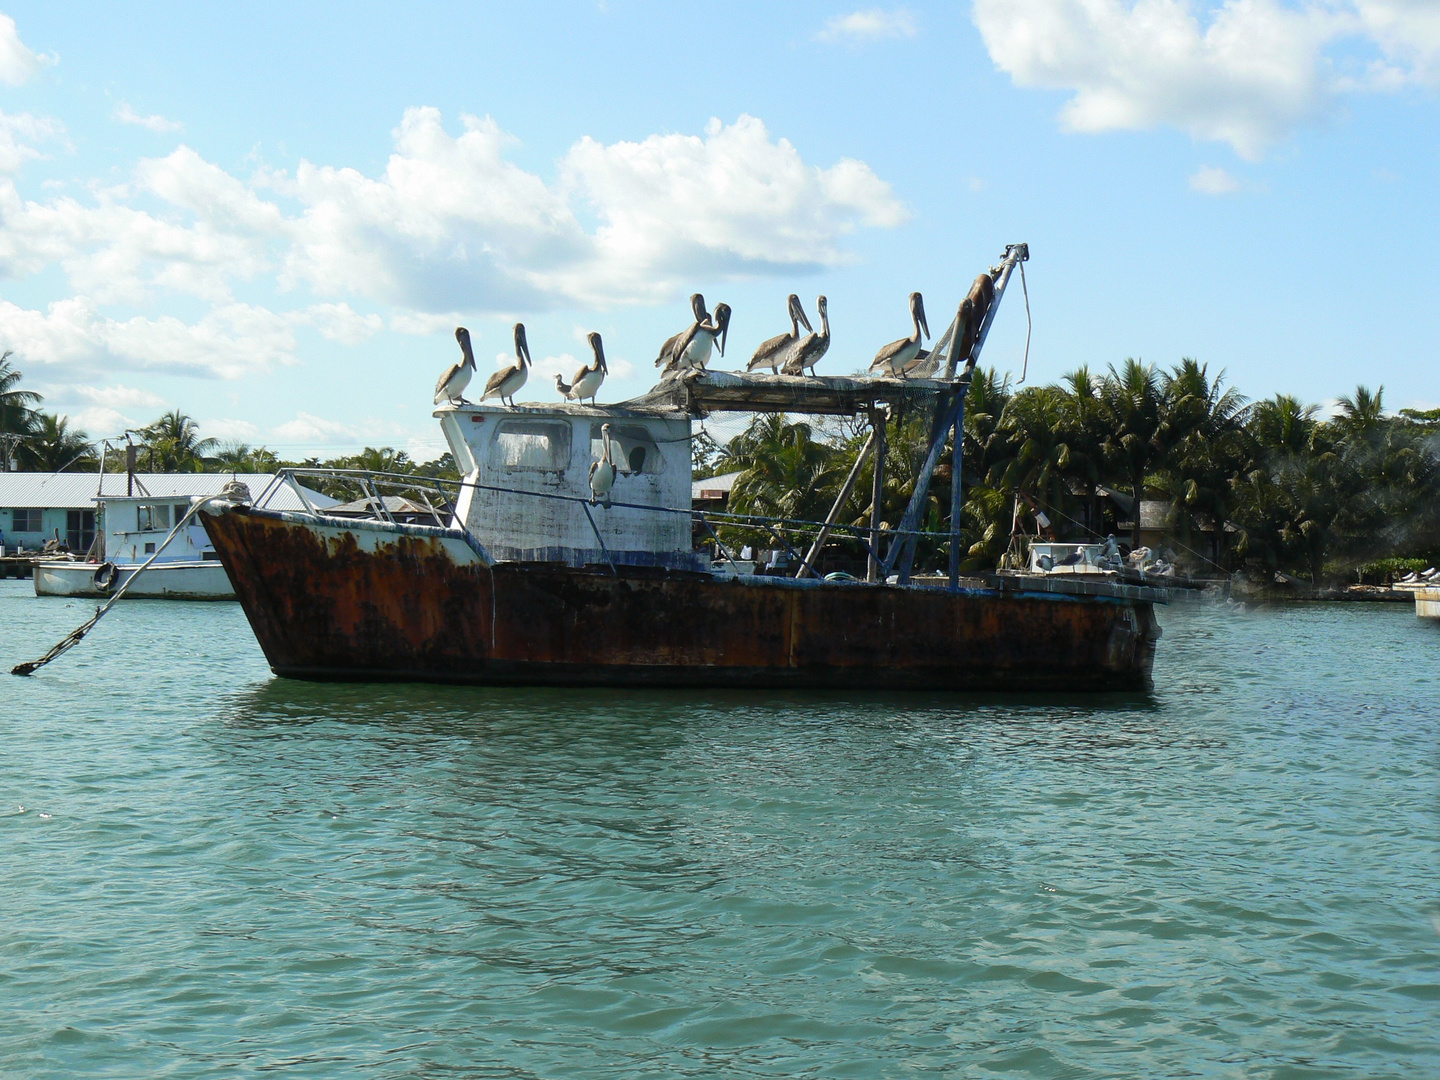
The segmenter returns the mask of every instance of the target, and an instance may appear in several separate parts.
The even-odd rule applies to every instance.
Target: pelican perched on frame
[[[504,403],[514,407],[514,394],[524,386],[528,376],[528,368],[531,363],[530,353],[523,323],[516,323],[514,329],[514,341],[516,356],[515,365],[498,370],[492,374],[487,382],[481,402],[497,396]]]
[[[593,362],[578,370],[571,384],[566,385],[558,374],[556,377],[557,388],[567,400],[582,401],[587,398],[594,404],[596,395],[608,372],[601,336],[598,332],[592,332],[587,335],[587,339],[592,349],[594,357]]]
[[[812,375],[814,367],[827,352],[830,344],[831,336],[828,321],[828,302],[826,296],[821,295],[817,297],[817,309],[821,322],[821,329],[819,333],[813,331],[795,345],[783,369],[784,374],[795,375],[802,375],[808,367]]]
[[[611,425],[607,423],[601,427],[602,455],[598,461],[592,462],[589,474],[589,484],[591,492],[591,505],[601,500],[608,509],[610,503],[609,496],[615,480],[617,471],[612,459],[611,432]]]
[[[434,400],[437,405],[444,401],[461,404],[468,404],[463,397],[463,392],[470,382],[476,370],[476,364],[473,353],[468,328],[458,326],[454,333],[462,351],[462,358],[461,362],[451,366],[441,377],[437,383]]]
[[[757,348],[746,368],[747,372],[766,366],[771,368],[773,374],[777,373],[782,365],[788,366],[793,350],[800,338],[798,331],[799,325],[804,325],[807,331],[814,332],[797,294],[790,294],[787,300],[787,309],[792,325],[791,331],[768,339]]]
[[[682,337],[693,332],[695,327],[708,321],[710,317],[705,304],[705,300],[702,294],[696,293],[690,297],[691,306],[695,322],[685,330],[673,335],[663,343],[655,363],[656,367],[665,367],[670,370],[672,358],[672,352],[675,345]]]
[[[731,311],[730,305],[722,302],[716,306],[711,321],[696,323],[675,341],[671,351],[671,359],[663,371],[666,375],[695,370],[704,370],[714,348],[718,347],[719,353],[723,358]]]
[[[922,333],[926,337],[930,336],[924,310],[923,299],[919,292],[913,292],[910,296],[910,308],[913,324],[912,336],[888,344],[881,349],[870,366],[872,371],[904,377],[906,365],[916,358],[921,349]]]

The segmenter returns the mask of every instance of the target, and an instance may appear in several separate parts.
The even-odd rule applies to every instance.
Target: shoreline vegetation
[[[1165,369],[1131,359],[1100,374],[1081,366],[1056,384],[1018,388],[993,369],[977,370],[966,401],[963,445],[962,568],[993,569],[1009,549],[1014,527],[1034,535],[1047,521],[1061,540],[1083,541],[1121,525],[1117,538],[1139,548],[1144,514],[1106,514],[1106,507],[1155,506],[1160,517],[1154,522],[1193,574],[1224,577],[1241,570],[1251,583],[1328,591],[1347,584],[1381,585],[1440,562],[1440,409],[1384,411],[1383,387],[1338,398],[1332,416],[1287,394],[1252,402],[1193,359]],[[859,421],[821,427],[778,414],[762,414],[723,445],[701,429],[691,445],[695,479],[738,472],[728,505],[732,512],[811,520],[824,519],[867,436]],[[459,479],[450,454],[422,463],[388,446],[327,459],[286,460],[264,447],[204,438],[197,423],[177,408],[138,431],[139,463],[146,471],[268,472],[284,466],[363,469]],[[8,351],[0,357],[0,433],[8,435],[21,470],[95,471],[100,459],[87,434],[40,408],[41,396],[22,387]],[[879,512],[885,526],[899,521],[924,458],[931,417],[923,409],[891,416]],[[931,485],[921,529],[941,533],[950,516],[949,447]],[[866,464],[840,519],[861,528],[870,524],[873,464]],[[917,568],[948,562],[948,542],[927,537],[916,552]],[[106,469],[124,471],[123,455],[111,454]],[[738,526],[727,539],[749,542]]]

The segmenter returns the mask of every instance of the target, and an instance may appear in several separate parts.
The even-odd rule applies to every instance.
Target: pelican
[[[570,399],[573,387],[573,384],[566,384],[560,374],[556,374],[555,377],[556,388],[563,398]]]
[[[611,425],[607,423],[602,425],[602,455],[600,460],[592,462],[589,474],[589,484],[591,491],[591,505],[601,500],[608,509],[610,505],[610,493],[616,477],[616,469],[611,456]]]
[[[913,360],[904,367],[903,372],[904,377],[931,378],[936,374],[939,368],[939,354],[931,350],[920,349]]]
[[[557,388],[567,400],[583,401],[587,396],[595,405],[595,397],[608,372],[601,336],[598,332],[592,332],[586,335],[594,354],[594,362],[579,369],[570,385],[566,386],[557,374]]]
[[[904,376],[906,365],[916,357],[921,348],[922,332],[928,338],[929,332],[924,310],[922,295],[914,291],[910,296],[910,307],[913,323],[913,331],[910,337],[893,342],[883,347],[877,354],[870,367],[872,371],[880,371],[884,374]]]
[[[438,406],[443,400],[461,404],[469,404],[463,397],[463,391],[468,385],[476,370],[476,366],[468,330],[464,327],[457,327],[455,331],[456,338],[462,350],[462,361],[450,367],[441,377],[437,383],[434,401]]]
[[[797,343],[783,369],[784,373],[792,375],[802,375],[807,367],[813,376],[815,364],[825,355],[829,348],[831,336],[828,321],[828,301],[823,294],[817,297],[817,309],[821,322],[821,329],[819,333],[812,332]]]
[[[747,365],[747,372],[754,371],[757,367],[770,366],[773,374],[777,373],[781,364],[785,365],[788,371],[788,362],[794,347],[800,339],[798,328],[802,323],[808,331],[813,331],[810,323],[796,294],[790,294],[787,300],[787,308],[792,324],[792,331],[768,339],[759,346]]]
[[[671,358],[665,369],[665,374],[677,373],[693,370],[704,370],[713,349],[718,345],[719,353],[723,357],[731,310],[729,304],[719,303],[716,307],[711,321],[696,323],[673,344]]]
[[[514,339],[516,355],[516,361],[513,366],[501,369],[492,374],[487,382],[481,401],[487,400],[493,397],[499,397],[502,402],[514,407],[514,396],[525,384],[531,359],[523,323],[516,323],[514,329]]]
[[[693,331],[695,327],[708,321],[710,317],[706,309],[703,294],[695,293],[690,298],[691,305],[695,320],[691,327],[672,336],[663,343],[655,363],[656,367],[665,367],[671,363],[673,347],[681,337]]]

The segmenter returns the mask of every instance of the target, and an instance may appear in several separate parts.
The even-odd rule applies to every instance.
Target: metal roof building
[[[112,498],[153,498],[158,504],[218,494],[232,478],[246,484],[255,498],[274,480],[273,474],[191,473],[135,473],[133,491],[127,495],[128,481],[126,473],[64,473],[0,472],[0,544],[12,552],[19,546],[33,551],[58,535],[73,551],[87,551],[96,531],[96,511],[102,501]],[[299,510],[305,509],[297,495],[287,486],[281,486],[268,502],[274,509]],[[321,507],[336,501],[315,493],[311,502]]]

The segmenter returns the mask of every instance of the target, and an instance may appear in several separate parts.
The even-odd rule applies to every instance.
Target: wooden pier
[[[8,555],[0,559],[0,580],[9,578],[28,579],[32,577],[34,557],[28,553],[24,555]]]

